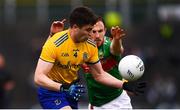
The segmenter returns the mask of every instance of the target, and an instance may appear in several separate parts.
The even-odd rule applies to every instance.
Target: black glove
[[[62,85],[61,84],[60,91],[66,91],[71,98],[77,101],[78,101],[82,94],[83,93],[85,93],[85,86],[81,84],[73,83],[75,84],[72,83],[68,85]]]
[[[146,82],[124,82],[123,85],[123,89],[133,93],[136,95],[139,95],[144,93],[146,86]]]

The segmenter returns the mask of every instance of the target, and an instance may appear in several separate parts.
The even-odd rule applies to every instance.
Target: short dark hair
[[[106,29],[106,27],[105,22],[103,18],[104,17],[98,16],[97,21],[98,23],[98,21],[102,21]]]
[[[70,20],[70,24],[71,28],[75,23],[78,27],[82,28],[81,27],[85,25],[90,25],[88,24],[93,25],[97,22],[98,17],[96,15],[90,8],[83,6],[75,8],[72,12],[71,12],[69,20]]]

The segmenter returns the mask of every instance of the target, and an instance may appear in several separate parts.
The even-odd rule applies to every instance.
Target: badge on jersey
[[[88,54],[89,53],[85,52],[83,54],[83,61],[87,61],[88,59]]]

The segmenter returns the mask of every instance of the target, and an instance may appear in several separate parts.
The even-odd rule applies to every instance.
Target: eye
[[[96,33],[96,31],[94,30],[91,32]]]
[[[89,28],[85,30],[88,32],[91,32],[92,28]]]
[[[104,31],[102,30],[97,31],[100,33],[101,33]]]

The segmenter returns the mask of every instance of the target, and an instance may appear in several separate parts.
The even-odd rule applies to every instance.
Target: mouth
[[[98,39],[93,40],[96,42],[100,42],[102,40]]]

